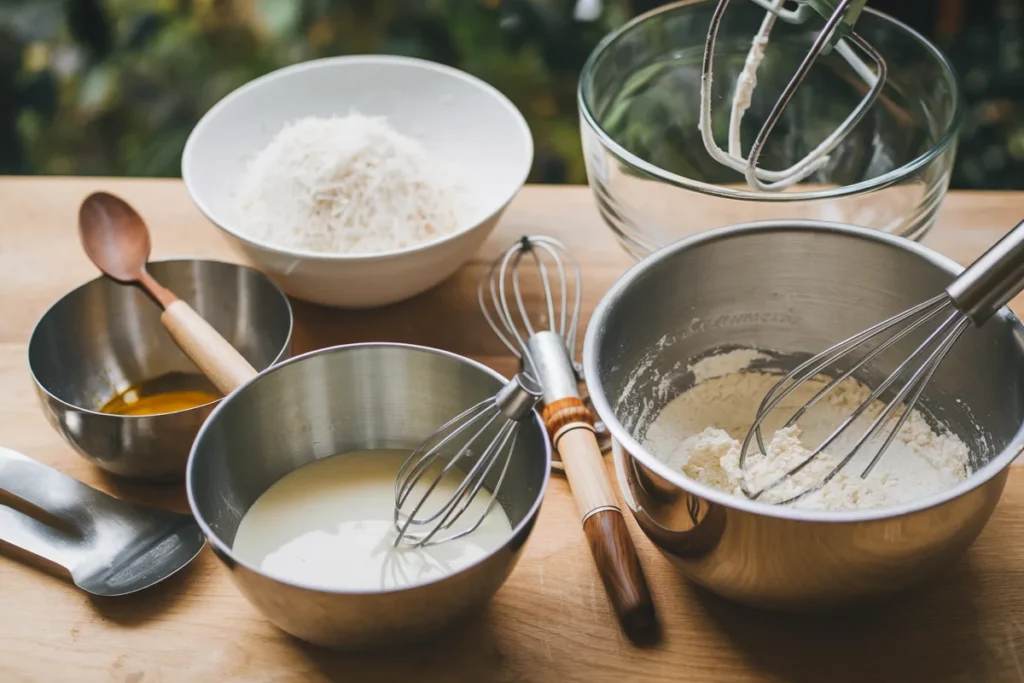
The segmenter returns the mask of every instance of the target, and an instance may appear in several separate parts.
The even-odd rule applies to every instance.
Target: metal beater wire
[[[478,529],[498,501],[499,492],[509,470],[509,463],[517,442],[519,423],[529,418],[541,396],[539,388],[521,372],[494,395],[465,410],[442,425],[407,457],[396,476],[393,522],[397,535],[393,546],[419,547],[450,541],[467,535]],[[488,502],[474,522],[457,531],[450,530],[467,512],[497,474]],[[440,504],[429,508],[420,515],[442,480],[457,469],[465,474],[453,492],[443,490]],[[468,457],[473,465],[465,472],[458,464]],[[410,504],[414,491],[418,494]]]
[[[728,152],[723,151],[714,139],[711,110],[714,54],[718,35],[729,0],[720,0],[711,18],[702,63],[700,129],[705,148],[715,161],[744,174],[750,188],[762,191],[778,191],[803,180],[827,163],[829,155],[861,120],[880,95],[887,76],[887,66],[880,54],[851,28],[836,43],[836,50],[868,87],[868,92],[840,125],[799,162],[782,171],[770,171],[758,168],[758,162],[768,138],[817,59],[832,40],[840,24],[854,5],[853,0],[842,0],[826,21],[807,54],[777,100],[755,139],[747,158],[743,159],[739,134],[740,123],[749,105],[749,97],[741,98],[734,94],[730,115]],[[767,13],[753,40],[747,58],[747,64],[754,60],[767,43],[777,17],[791,23],[804,23],[814,12],[805,4],[796,11],[782,10],[783,0],[766,1],[755,0]],[[849,43],[853,44],[875,64],[874,71],[854,52]],[[745,66],[739,82],[744,83],[747,75]],[[757,64],[750,75],[756,82]]]
[[[488,457],[487,453],[479,458],[448,501],[435,512],[424,519],[416,519],[417,515],[440,482],[469,451],[470,447],[502,413],[494,406],[494,399],[490,398],[470,408],[443,425],[434,435],[443,434],[448,430],[453,429],[437,443],[424,452],[423,447],[429,444],[430,440],[410,455],[399,471],[396,481],[396,505],[393,519],[400,531],[394,545],[399,545],[413,527],[434,525],[432,529],[426,536],[412,536],[416,546],[427,545],[439,531],[447,529],[474,500],[482,487],[483,482],[493,465],[494,457]],[[423,476],[440,457],[445,446],[462,433],[477,423],[476,419],[486,416],[493,407],[493,412],[447,463],[429,486],[413,510],[407,513],[401,511],[406,501]],[[481,515],[481,521],[471,528],[446,538],[446,542],[462,536],[477,528],[485,515]],[[458,516],[451,514],[464,499],[465,503]],[[414,466],[409,471],[409,465],[415,462]],[[422,452],[421,458],[415,457]]]
[[[447,512],[444,517],[423,540],[424,544],[429,542],[438,531],[449,528],[467,510],[482,488],[487,477],[498,461],[497,454],[501,453],[511,438],[514,448],[515,432],[512,423],[506,423],[499,431],[495,439],[498,444],[497,448],[491,448],[477,462],[463,481],[450,501],[444,508]],[[478,516],[475,523],[467,528],[444,539],[453,540],[473,532],[480,526],[497,501],[496,495],[491,495],[484,512]],[[505,458],[503,468],[494,489],[499,489],[502,484],[511,458]],[[470,481],[475,481],[471,491],[467,488]],[[479,468],[484,468],[478,473]]]
[[[861,332],[829,348],[801,364],[782,379],[765,397],[759,406],[753,430],[761,453],[766,452],[760,427],[763,417],[769,413],[801,383],[820,374],[833,365],[836,360],[846,354],[852,349],[886,332],[907,320],[920,315],[921,317],[877,347],[841,376],[829,383],[790,418],[784,426],[789,428],[812,406],[869,362],[910,333],[952,305],[946,295],[940,295]],[[741,451],[740,467],[744,465],[745,452]]]
[[[935,347],[916,368],[909,379],[837,465],[815,485],[780,503],[791,503],[821,488],[834,478],[853,458],[867,442],[892,420],[899,408],[904,409],[897,422],[860,476],[867,477],[906,421],[938,366],[971,322],[955,309],[880,385],[823,441],[797,465],[756,492],[748,490],[745,481],[741,485],[744,494],[753,499],[792,478],[817,458],[888,389],[931,348]],[[766,410],[759,410],[754,426],[747,434],[740,455],[740,468],[744,468],[752,433],[759,429],[768,411],[799,384],[823,371],[830,363],[817,359],[831,356],[833,361],[854,346],[899,324],[915,314],[921,317],[870,353],[854,367],[859,368],[907,334],[953,305],[947,297],[943,295],[911,309],[827,350],[803,366],[813,365],[812,369],[766,404]],[[856,370],[852,370],[827,384],[811,401],[819,400]],[[812,405],[809,400],[785,425],[790,426]],[[839,348],[839,354],[830,353]]]
[[[801,364],[767,392],[740,449],[739,466],[742,472],[741,489],[752,500],[793,477],[809,465],[861,416],[881,402],[884,393],[901,381],[893,399],[883,403],[869,426],[826,474],[779,504],[791,503],[823,487],[845,468],[868,442],[880,435],[883,428],[889,429],[860,475],[864,479],[870,474],[905,424],[940,365],[969,327],[981,326],[1024,289],[1024,221],[1021,221],[955,278],[941,294],[871,327],[831,347]],[[755,437],[763,456],[771,456],[764,447],[760,429],[768,413],[800,385],[840,364],[845,365],[847,356],[858,360],[839,377],[828,383],[790,417],[784,426],[789,427],[833,389],[910,333],[935,319],[942,319],[924,338],[838,427],[797,464],[755,492],[749,487],[748,450]],[[875,338],[891,332],[891,336],[874,345]]]
[[[560,241],[546,236],[524,236],[509,248],[491,266],[486,277],[478,284],[478,301],[489,326],[506,347],[524,363],[524,367],[533,379],[537,379],[536,367],[527,349],[527,339],[538,331],[544,324],[543,319],[535,325],[529,315],[521,284],[520,265],[524,255],[532,256],[541,285],[547,317],[546,328],[562,336],[571,355],[574,354],[582,300],[581,271],[579,264]],[[557,282],[553,285],[549,267],[544,260],[552,262]],[[573,364],[579,370],[578,360],[572,358]],[[512,297],[507,296],[509,286],[512,291]],[[509,302],[514,301],[514,312]],[[572,308],[570,313],[570,297],[572,297]]]

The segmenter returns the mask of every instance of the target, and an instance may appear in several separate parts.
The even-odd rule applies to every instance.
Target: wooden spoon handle
[[[184,301],[176,299],[167,306],[161,316],[161,321],[177,343],[182,349],[221,392],[226,395],[258,374],[243,356],[204,319]]]
[[[568,398],[554,402],[545,408],[543,415],[553,443],[561,456],[567,478],[583,522],[583,528],[599,573],[624,631],[634,642],[646,644],[658,638],[658,624],[653,601],[637,553],[606,471],[592,424],[593,417],[579,398]]]

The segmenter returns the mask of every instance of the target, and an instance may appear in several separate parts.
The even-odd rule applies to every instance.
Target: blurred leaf
[[[318,57],[369,52],[407,54],[451,64],[494,84],[524,113],[538,150],[531,180],[581,182],[585,181],[577,127],[576,90],[579,68],[602,36],[639,13],[666,4],[666,0],[603,0],[597,21],[578,21],[572,17],[578,0],[0,0],[0,171],[9,172],[177,176],[180,148],[196,121],[221,97],[249,80],[286,65]],[[1019,127],[1024,100],[1024,36],[1019,9],[1012,20],[999,14],[1015,7],[1014,0],[989,0],[972,4],[958,32],[944,39],[947,53],[960,75],[979,72],[979,90],[969,94],[954,181],[954,187],[1024,187],[1024,128]],[[635,75],[625,86],[636,90],[600,102],[606,128],[614,128],[628,146],[658,165],[689,175],[712,174],[694,141],[695,112],[678,94],[684,83],[649,94],[645,88],[658,88],[656,75]],[[643,49],[652,53],[672,50],[664,33],[652,32]],[[809,114],[803,116],[819,138],[823,133]],[[879,9],[894,8],[897,0],[880,0]],[[927,33],[931,23],[914,25]]]
[[[132,50],[143,49],[159,35],[166,22],[166,18],[156,12],[144,11],[129,20],[127,34],[125,41],[125,47]]]
[[[38,72],[26,78],[22,85],[21,92],[21,100],[24,104],[26,113],[32,111],[47,120],[51,119],[56,113],[58,105],[58,87],[53,73],[47,70]]]
[[[86,116],[94,114],[98,111],[112,107],[115,98],[117,77],[116,69],[110,66],[98,66],[89,70],[82,81],[78,94],[77,106]]]
[[[294,33],[298,30],[301,15],[302,3],[295,0],[255,0],[255,9],[263,24],[272,36],[280,37]]]
[[[1,0],[0,5],[0,26],[7,26],[26,42],[45,41],[51,41],[57,38],[63,23],[63,10],[64,2],[60,0]]]

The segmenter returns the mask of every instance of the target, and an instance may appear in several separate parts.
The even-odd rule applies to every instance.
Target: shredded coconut
[[[697,384],[666,405],[646,431],[643,445],[657,457],[697,481],[741,496],[743,481],[751,492],[773,483],[811,454],[808,448],[821,442],[870,395],[870,389],[853,380],[846,380],[791,427],[781,428],[794,410],[816,394],[826,380],[811,380],[792,393],[770,415],[763,428],[766,454],[760,453],[755,440],[750,446],[745,471],[739,468],[740,446],[763,398],[779,379],[777,374],[740,371],[761,354],[731,352],[718,356],[716,361],[700,361],[717,372],[716,376],[699,378]],[[892,444],[866,479],[860,475],[875,453],[870,442],[825,486],[790,504],[795,508],[832,510],[878,508],[912,502],[954,486],[967,478],[968,449],[961,439],[947,430],[935,430],[918,409],[911,413]],[[764,493],[758,500],[778,504],[816,485],[839,461],[839,457],[826,450],[796,475]],[[859,436],[885,406],[877,400],[847,431],[852,436]],[[850,442],[836,444],[835,453],[846,454]]]
[[[240,179],[235,198],[235,217],[241,233],[275,245],[326,253],[368,254],[386,252],[420,245],[452,233],[464,225],[469,205],[459,171],[430,157],[418,141],[395,130],[382,118],[354,114],[326,118],[304,117],[284,127],[262,151],[249,161]]]

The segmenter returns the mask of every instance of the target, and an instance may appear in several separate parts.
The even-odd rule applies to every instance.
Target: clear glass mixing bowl
[[[920,240],[930,229],[947,190],[962,111],[958,83],[949,63],[934,46],[906,25],[866,8],[855,28],[886,60],[889,74],[880,97],[846,140],[831,155],[828,164],[808,179],[779,194],[750,191],[742,175],[714,161],[704,148],[698,128],[702,55],[715,0],[675,3],[639,17],[603,39],[585,64],[579,86],[581,132],[588,177],[603,217],[626,249],[638,258],[686,234],[750,220],[805,218],[851,223]],[[845,118],[863,96],[866,87],[844,60],[834,52],[820,57],[781,118],[765,148],[760,167],[774,170],[790,166],[809,152]],[[732,92],[753,38],[765,14],[753,1],[735,0],[725,11],[715,55],[712,112],[716,138],[724,148]],[[745,150],[812,43],[817,28],[776,21],[742,130]]]

